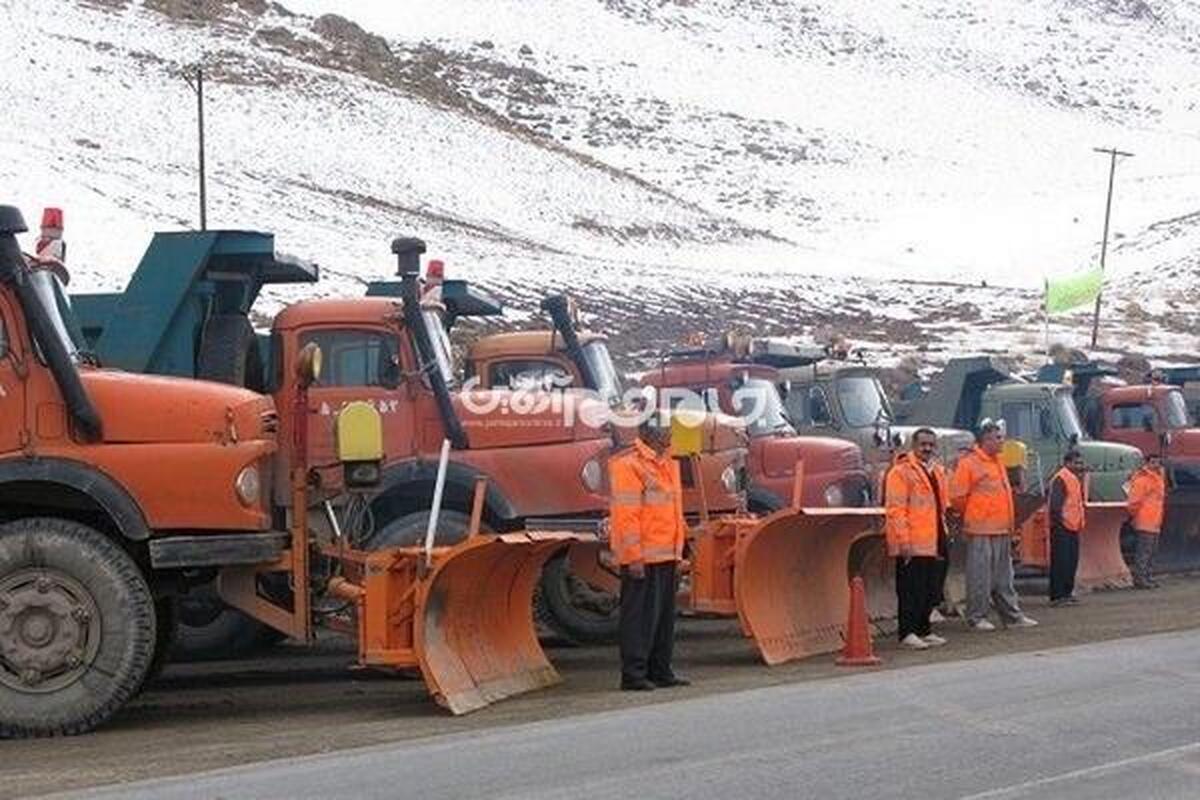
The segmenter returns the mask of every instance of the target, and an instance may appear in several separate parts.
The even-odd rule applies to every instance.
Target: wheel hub
[[[0,683],[23,691],[44,692],[57,690],[77,680],[86,670],[96,655],[100,640],[100,619],[93,597],[80,583],[65,573],[46,568],[32,568],[16,572],[0,582]]]

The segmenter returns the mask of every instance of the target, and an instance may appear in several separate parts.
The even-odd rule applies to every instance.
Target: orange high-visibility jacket
[[[669,454],[661,457],[639,440],[629,448],[615,455],[609,461],[610,495],[610,548],[621,566],[641,562],[649,564],[681,560],[686,530],[682,504],[682,488],[679,465]]]
[[[1159,533],[1162,526],[1166,489],[1165,477],[1161,471],[1142,466],[1134,475],[1131,481],[1127,502],[1127,506],[1133,529],[1143,533]]]
[[[1077,534],[1083,530],[1086,522],[1085,512],[1086,494],[1086,488],[1083,482],[1069,469],[1064,466],[1055,474],[1055,479],[1062,481],[1065,493],[1062,511],[1062,519],[1063,527],[1068,531]]]
[[[939,524],[943,520],[948,494],[948,489],[945,471],[939,463],[933,463],[928,474],[914,453],[905,453],[898,457],[885,476],[886,539],[889,556],[900,556],[904,547],[911,548],[912,556],[933,557],[938,556],[938,542]],[[937,485],[936,495],[931,478]]]
[[[1011,489],[1006,469],[998,456],[989,456],[979,446],[959,458],[950,486],[950,505],[962,515],[964,533],[970,535],[1009,535],[1013,533],[1015,516]]]

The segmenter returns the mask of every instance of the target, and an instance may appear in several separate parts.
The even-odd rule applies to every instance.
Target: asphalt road
[[[624,798],[869,798],[1195,798],[1200,789],[1200,630],[856,675],[850,677],[737,692],[317,756],[294,758],[179,778],[129,784],[80,796],[124,798],[422,798]]]

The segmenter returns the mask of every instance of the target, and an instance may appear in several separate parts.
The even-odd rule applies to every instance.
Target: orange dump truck
[[[26,229],[18,210],[0,206],[0,737],[78,734],[104,723],[138,692],[166,653],[173,627],[173,599],[215,578],[221,598],[257,621],[306,643],[320,622],[357,638],[360,664],[377,667],[420,669],[436,700],[458,714],[558,679],[537,643],[530,606],[542,562],[581,535],[560,531],[481,533],[487,481],[476,480],[464,538],[450,547],[437,542],[438,525],[428,524],[423,544],[366,551],[361,545],[373,531],[362,520],[381,482],[385,417],[376,406],[359,399],[325,416],[309,392],[319,377],[320,349],[314,341],[291,355],[293,368],[275,388],[279,403],[313,422],[290,430],[291,458],[280,461],[277,408],[270,397],[219,384],[98,369],[81,353],[69,302],[55,272],[29,266],[15,238]],[[443,489],[449,485],[446,459],[440,460],[433,481]],[[443,506],[435,501],[425,513],[437,517]],[[324,524],[309,526],[314,513]],[[331,453],[324,437],[337,441]]]

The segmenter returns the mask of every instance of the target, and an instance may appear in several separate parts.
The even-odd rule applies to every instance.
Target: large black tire
[[[154,681],[162,672],[168,662],[177,636],[178,626],[178,617],[173,598],[168,597],[155,601],[156,623],[156,636],[154,654],[142,687],[139,692],[145,689],[146,685]]]
[[[82,734],[107,722],[139,691],[151,667],[157,635],[155,603],[147,582],[132,558],[116,543],[95,530],[77,522],[51,518],[31,518],[0,525],[0,739]]]
[[[207,585],[192,591],[192,597],[177,600],[178,635],[171,651],[171,660],[197,661],[239,658],[280,641],[283,637],[271,628],[241,612],[220,604],[213,585]],[[263,391],[265,377],[256,335],[248,318],[241,314],[218,314],[209,319],[202,333],[197,359],[196,378]]]
[[[211,317],[203,330],[197,358],[196,378],[245,387],[259,392],[263,391],[265,379],[262,360],[254,330],[247,317],[241,314],[222,314]]]
[[[427,510],[404,515],[386,523],[364,542],[364,550],[376,550],[392,547],[423,545],[431,512]],[[443,509],[439,515],[435,545],[440,546],[456,544],[464,540],[469,532],[470,516],[458,511]],[[481,532],[490,532],[486,525],[481,525]]]
[[[619,599],[592,588],[570,572],[567,554],[563,553],[552,558],[544,565],[535,601],[536,619],[562,638],[577,644],[600,644],[616,642],[619,632]]]
[[[214,584],[210,583],[194,589],[187,595],[174,600],[177,629],[170,652],[170,661],[210,661],[243,658],[277,643],[286,637],[274,629],[256,620],[239,610],[226,605],[218,598]]]

